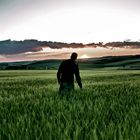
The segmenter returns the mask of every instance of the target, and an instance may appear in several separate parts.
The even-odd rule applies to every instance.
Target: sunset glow
[[[20,54],[6,55],[0,55],[0,62],[4,62],[21,61],[27,61],[36,60],[53,59],[69,59],[72,52],[77,52],[78,54],[78,58],[81,59],[93,58],[107,56],[114,56],[131,55],[136,55],[140,54],[140,49],[130,49],[118,48],[110,49],[98,47],[96,48],[76,48],[74,49],[70,48],[56,49],[52,49],[47,47],[43,47],[41,51],[35,52],[28,52]]]
[[[81,59],[86,59],[90,57],[86,54],[84,54],[79,57]]]

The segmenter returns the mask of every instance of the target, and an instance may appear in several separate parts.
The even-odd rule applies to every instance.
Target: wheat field
[[[59,86],[56,79],[56,70],[30,70],[18,71],[0,71],[0,140],[5,140],[73,140],[139,140],[140,138],[140,71],[130,70],[126,71],[120,70],[85,70],[81,71],[81,75],[83,86],[83,90],[80,90],[75,81],[75,89],[74,93],[63,97],[59,96],[58,93]]]

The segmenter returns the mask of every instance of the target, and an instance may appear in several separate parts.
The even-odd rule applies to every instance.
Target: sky
[[[75,42],[80,42],[84,43],[97,42],[122,41],[126,39],[136,40],[140,40],[140,27],[139,29],[140,21],[140,0],[0,0],[0,40],[10,39],[15,40],[34,39],[51,41],[68,42],[66,43]]]
[[[123,41],[127,39],[134,41],[140,41],[140,27],[139,29],[140,21],[140,0],[0,0],[0,41],[9,39],[14,40],[36,39],[42,41],[54,41],[70,43],[74,42],[79,43],[107,42],[118,41]],[[119,50],[106,50],[97,48],[92,50],[86,48],[86,54],[84,49],[80,50],[71,49],[62,49],[56,52],[53,49],[48,51],[52,52],[50,55],[46,56],[45,52],[40,52],[36,53],[32,52],[32,55],[27,52],[25,54],[5,55],[0,54],[0,61],[8,61],[27,60],[27,55],[29,56],[28,60],[49,58],[61,58],[66,55],[68,59],[70,53],[74,51],[78,51],[80,53],[80,57],[87,57],[113,55],[121,55],[138,54],[140,53],[140,49],[136,50],[121,49]],[[65,53],[65,55],[61,55]]]

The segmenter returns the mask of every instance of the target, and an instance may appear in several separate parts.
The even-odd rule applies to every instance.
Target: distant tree
[[[123,66],[123,69],[125,69],[125,64],[121,65]]]
[[[125,39],[124,42],[131,42],[131,39]]]
[[[103,46],[103,42],[100,42],[96,45]]]

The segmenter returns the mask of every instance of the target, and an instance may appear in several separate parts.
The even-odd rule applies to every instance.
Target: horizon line
[[[20,62],[18,63],[23,62],[28,62],[39,61],[43,61],[56,60],[67,60],[67,58],[62,59],[64,58],[59,58],[55,59],[51,58],[53,59],[38,59],[30,60],[26,60],[12,61],[0,61],[0,63],[16,63]],[[83,60],[94,59],[99,58],[112,57],[121,57],[125,56],[123,57],[127,56],[125,57],[130,56],[140,56],[140,54],[136,54],[132,55],[115,55],[101,56],[96,57],[82,58],[77,58],[77,62],[79,60]]]
[[[43,40],[35,39],[31,38],[33,39],[30,38],[28,39],[23,39],[19,40],[13,39],[6,39],[0,40],[0,42],[7,41],[28,41],[26,40],[30,41],[31,40],[45,42],[43,41],[49,42],[53,42],[62,43],[71,44],[75,43],[76,44],[81,44],[85,45],[95,43],[95,44],[98,43],[96,44],[100,43],[107,44],[105,43],[118,42],[140,42],[140,38],[139,40],[125,39],[122,41],[123,40],[109,41],[97,41],[93,42],[95,41],[85,43],[83,42],[73,42],[75,41],[71,42],[68,42],[64,41],[66,42],[62,41],[56,41],[52,40],[54,41],[50,40]]]

